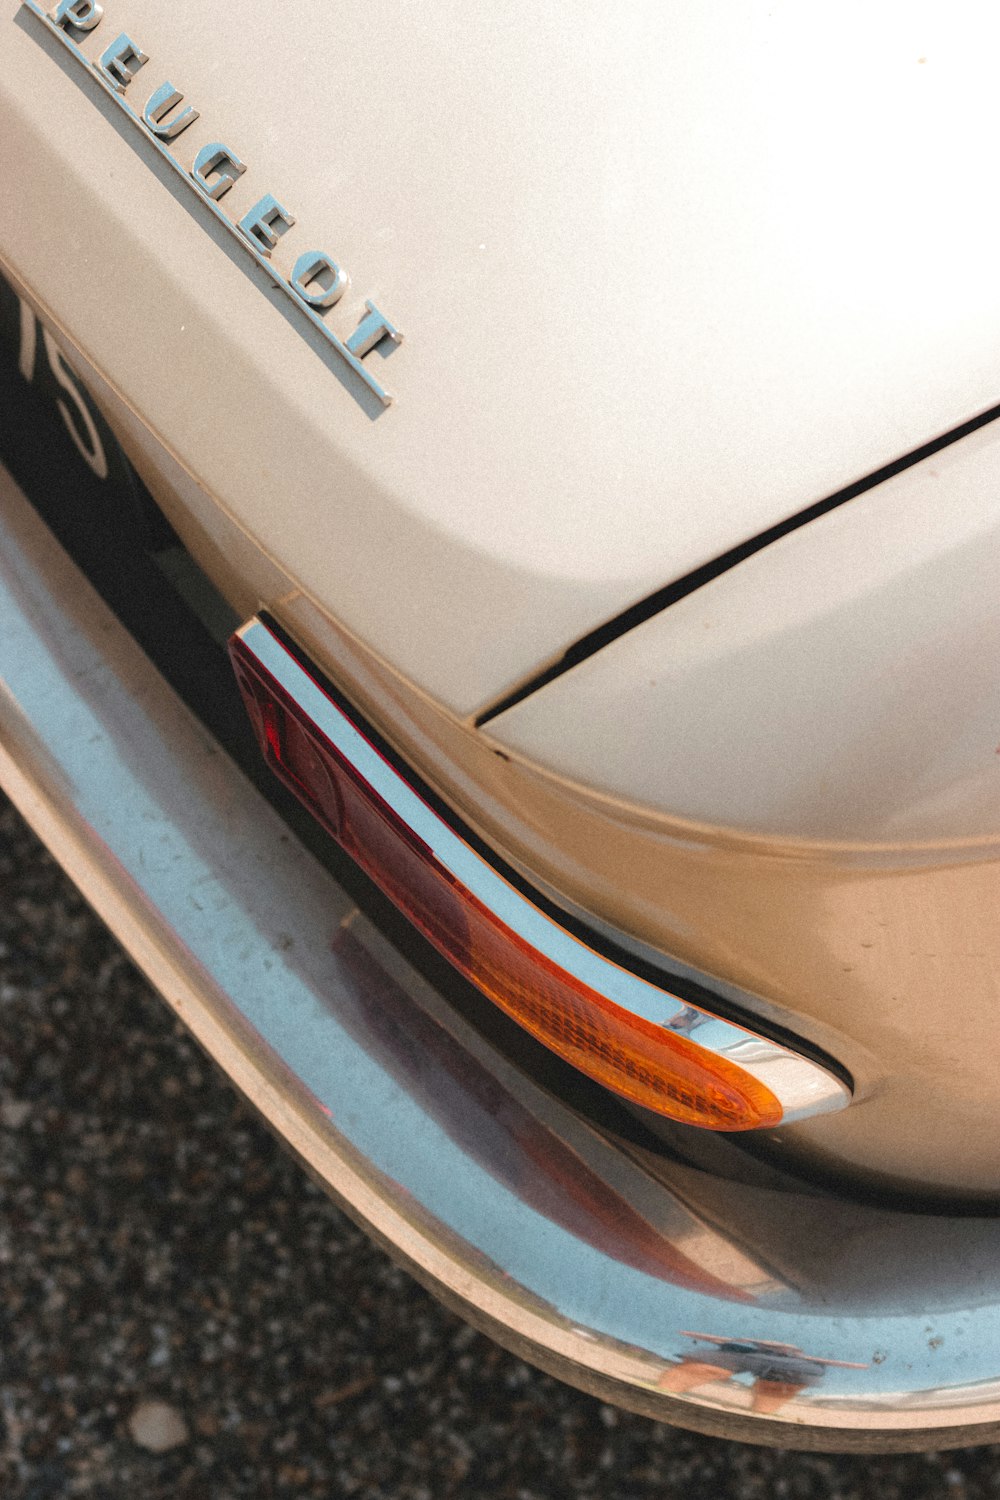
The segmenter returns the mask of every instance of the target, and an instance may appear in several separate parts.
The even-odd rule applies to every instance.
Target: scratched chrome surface
[[[3,474],[0,493],[0,781],[190,1028],[339,1200],[447,1302],[539,1365],[623,1405],[690,1427],[787,1446],[903,1448],[973,1442],[1000,1433],[1000,1220],[908,1214],[773,1186],[731,1181],[623,1149],[523,1076],[444,1005],[367,923],[326,873],[288,838],[282,824],[174,699]]]

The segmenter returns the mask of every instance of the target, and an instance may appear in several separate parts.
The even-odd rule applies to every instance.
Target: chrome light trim
[[[714,1056],[730,1061],[765,1085],[782,1105],[782,1125],[840,1109],[852,1101],[850,1089],[828,1069],[775,1041],[711,1013],[628,970],[586,944],[529,899],[473,848],[408,782],[316,680],[259,615],[235,632],[245,651],[280,686],[307,719],[394,813],[432,852],[437,861],[522,940],[548,960],[624,1010],[689,1039]]]

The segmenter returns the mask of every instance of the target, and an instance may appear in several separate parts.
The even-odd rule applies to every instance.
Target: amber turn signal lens
[[[665,1024],[625,1008],[545,952],[525,935],[525,927],[553,940],[578,969],[595,958],[601,972],[663,999],[666,1017],[697,1017],[702,1014],[593,952],[519,892],[428,804],[336,701],[271,635],[276,650],[284,652],[307,683],[293,696],[238,634],[230,645],[238,680],[266,760],[324,827],[449,961],[523,1028],[579,1070],[633,1102],[686,1123],[730,1132],[778,1124],[783,1107],[766,1084],[742,1067]],[[461,864],[482,885],[478,895],[449,865]],[[521,931],[504,918],[504,906],[516,911]],[[756,1038],[732,1027],[753,1048]],[[483,900],[483,880],[495,899]]]

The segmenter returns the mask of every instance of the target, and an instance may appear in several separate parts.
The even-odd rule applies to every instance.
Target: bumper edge
[[[1000,1279],[933,1312],[899,1249],[930,1223],[947,1244],[973,1232],[982,1263],[1000,1264],[1000,1226],[989,1220],[940,1221],[849,1206],[846,1225],[854,1240],[879,1233],[900,1266],[891,1298],[843,1285],[836,1302],[815,1263],[804,1272],[787,1245],[773,1242],[774,1195],[741,1195],[724,1211],[691,1171],[656,1174],[523,1077],[450,1011],[366,920],[190,715],[51,537],[7,475],[0,470],[0,784],[179,1017],[330,1194],[437,1297],[515,1353],[605,1400],[696,1431],[795,1448],[890,1451],[1000,1439]],[[793,1378],[782,1378],[780,1346],[801,1356]],[[685,1330],[713,1328],[715,1344],[698,1343]],[[967,1325],[976,1328],[975,1350],[961,1343]],[[797,1206],[782,1195],[781,1214],[794,1219]],[[805,1212],[814,1216],[818,1198],[803,1193]]]

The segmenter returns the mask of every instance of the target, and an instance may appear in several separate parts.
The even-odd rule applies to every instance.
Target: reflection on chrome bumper
[[[939,1446],[1000,1438],[1000,1220],[909,1214],[720,1179],[688,1167],[647,1160],[602,1135],[520,1073],[445,1005],[368,923],[180,704],[52,539],[5,474],[0,478],[0,781],[193,1033],[351,1213],[444,1300],[524,1357],[607,1399],[680,1425],[784,1446],[846,1448]]]

